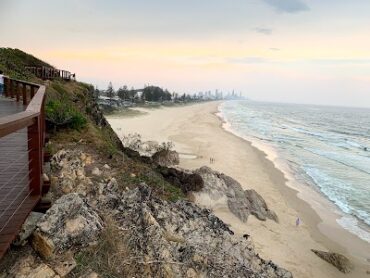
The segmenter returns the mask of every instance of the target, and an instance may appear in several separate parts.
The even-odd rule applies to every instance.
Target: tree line
[[[167,89],[163,89],[157,86],[148,85],[144,87],[144,89],[135,89],[133,88],[129,89],[126,85],[122,86],[117,90],[114,89],[112,83],[110,82],[106,90],[95,90],[97,97],[102,96],[106,97],[112,101],[119,99],[123,101],[136,102],[156,102],[177,101],[186,102],[207,100],[214,99],[224,99],[223,93],[217,90],[212,95],[211,91],[202,92],[191,94],[181,94],[173,92],[169,92]],[[231,96],[234,96],[234,91],[233,93]]]

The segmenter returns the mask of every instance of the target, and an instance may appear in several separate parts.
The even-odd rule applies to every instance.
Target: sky
[[[58,0],[0,0],[0,47],[20,48],[60,68],[75,72],[79,80],[91,83],[103,89],[111,80],[115,88],[125,85],[141,89],[145,84],[157,85],[171,91],[190,93],[216,89],[226,92],[234,90],[254,100],[299,103],[370,107],[370,0],[154,0]]]

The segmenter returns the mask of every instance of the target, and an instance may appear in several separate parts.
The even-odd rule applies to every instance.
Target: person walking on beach
[[[0,95],[1,97],[4,93],[4,78],[3,71],[0,70]]]
[[[299,217],[297,217],[296,222],[296,227],[298,227],[299,226],[301,221]]]

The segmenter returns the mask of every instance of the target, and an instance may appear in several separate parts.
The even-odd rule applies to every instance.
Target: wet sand
[[[365,271],[370,270],[369,262],[365,260],[370,252],[370,245],[340,227],[336,222],[335,214],[330,212],[336,210],[319,194],[309,189],[298,192],[287,185],[287,177],[268,159],[266,154],[255,147],[249,142],[236,136],[222,128],[222,122],[216,115],[220,102],[211,102],[194,105],[156,109],[137,109],[143,112],[130,117],[107,117],[110,123],[119,136],[131,133],[140,133],[144,140],[171,141],[175,143],[175,149],[180,152],[181,162],[180,166],[185,168],[192,169],[207,165],[216,170],[231,176],[240,182],[245,189],[253,188],[265,199],[270,208],[276,212],[279,218],[279,224],[269,220],[262,222],[251,216],[245,224],[231,214],[227,207],[220,207],[201,199],[196,200],[199,204],[212,208],[215,214],[225,222],[231,225],[233,231],[240,235],[247,233],[251,235],[257,250],[263,258],[270,259],[279,265],[291,271],[295,277],[370,277]],[[311,252],[310,249],[327,250],[338,252],[347,256],[355,263],[355,271],[347,275],[343,274]],[[303,223],[298,227],[294,226],[298,215]],[[209,164],[209,157],[215,158],[215,164]]]

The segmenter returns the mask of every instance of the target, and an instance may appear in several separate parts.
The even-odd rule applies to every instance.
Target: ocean
[[[328,107],[322,106],[287,104],[268,103],[247,101],[226,101],[220,107],[220,115],[224,120],[230,131],[251,142],[256,146],[265,146],[273,150],[279,159],[286,165],[296,181],[303,187],[309,185],[338,207],[343,214],[336,222],[369,243],[370,241],[370,109],[360,108]]]

